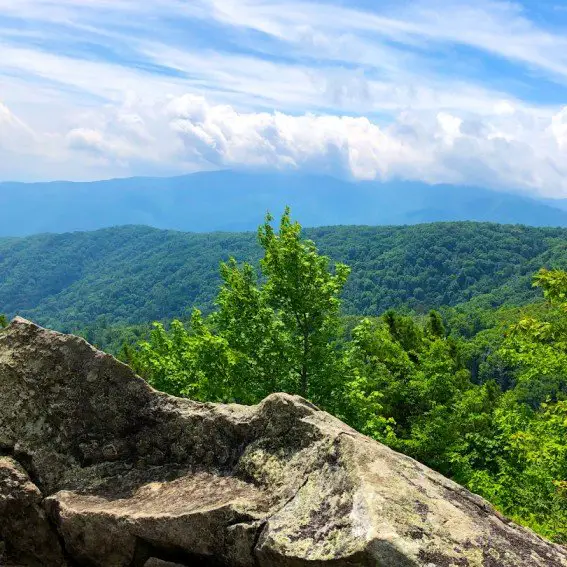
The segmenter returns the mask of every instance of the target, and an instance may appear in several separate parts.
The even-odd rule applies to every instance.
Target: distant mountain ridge
[[[567,226],[567,205],[563,202],[542,201],[486,189],[445,185],[431,186],[416,182],[349,182],[330,177],[293,174],[256,174],[228,171],[216,171],[169,178],[132,178],[82,183],[60,182],[22,184],[18,183],[0,183],[0,205],[3,215],[0,236],[22,236],[45,232],[56,233],[93,230],[122,225],[145,225],[157,228],[197,232],[254,230],[262,220],[267,209],[278,215],[287,204],[291,206],[296,217],[307,227],[335,225],[393,225],[466,220],[537,226]]]

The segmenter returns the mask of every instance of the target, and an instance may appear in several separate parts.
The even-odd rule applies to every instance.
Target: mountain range
[[[0,238],[0,312],[10,316],[18,314],[58,330],[77,330],[93,325],[135,324],[188,316],[194,306],[207,312],[211,309],[220,284],[219,263],[233,256],[239,261],[248,261],[257,266],[262,253],[254,233],[188,233],[137,226],[126,226],[95,231]],[[353,269],[343,295],[344,313],[378,315],[390,308],[404,308],[423,313],[432,308],[455,305],[472,300],[489,308],[504,304],[519,305],[533,300],[538,294],[530,286],[532,275],[543,266],[566,269],[567,265],[567,229],[529,227],[466,222],[396,227],[337,226],[306,229],[304,235],[315,241],[320,250],[334,260],[346,263]]]
[[[428,185],[416,182],[350,182],[330,177],[275,173],[248,173],[232,171],[215,171],[170,178],[130,178],[91,182],[0,183],[0,206],[3,214],[0,236],[21,236],[47,232],[56,233],[92,230],[121,225],[146,225],[158,228],[197,232],[255,230],[268,209],[277,216],[287,204],[304,226],[349,225],[400,225],[442,221],[458,221],[467,220],[538,226],[567,226],[567,204],[563,201],[545,201],[481,188],[447,185]]]

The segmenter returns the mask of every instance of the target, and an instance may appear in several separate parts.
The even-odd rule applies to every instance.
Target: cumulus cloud
[[[259,167],[302,170],[333,173],[364,180],[410,179],[436,183],[443,182],[479,184],[500,188],[514,188],[549,196],[567,196],[567,107],[551,113],[514,107],[511,103],[503,101],[496,104],[491,115],[458,115],[445,112],[402,112],[394,120],[382,125],[362,117],[305,114],[298,117],[281,113],[239,113],[234,107],[210,105],[204,98],[188,95],[169,101],[164,111],[170,127],[183,142],[184,154],[191,159],[204,160],[218,167]]]
[[[34,139],[48,140],[59,164],[76,163],[79,177],[92,176],[93,169],[99,172],[95,177],[144,173],[172,173],[217,168],[287,170],[332,174],[359,180],[386,180],[398,178],[436,183],[474,184],[533,193],[548,197],[567,197],[567,106],[553,111],[517,107],[506,101],[496,103],[490,115],[425,111],[403,111],[392,120],[381,123],[362,117],[311,114],[295,115],[278,112],[239,112],[234,106],[214,104],[203,97],[188,94],[147,105],[134,97],[117,107],[108,106],[83,116],[83,125],[71,128],[65,136],[32,134]],[[6,107],[1,107],[0,126],[3,137],[7,124],[19,124]]]

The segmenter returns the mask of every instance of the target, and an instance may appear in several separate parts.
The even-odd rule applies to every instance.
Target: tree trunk
[[[303,337],[303,358],[300,375],[300,395],[306,398],[308,394],[308,378],[307,359],[309,348],[309,338],[308,333],[304,332]]]

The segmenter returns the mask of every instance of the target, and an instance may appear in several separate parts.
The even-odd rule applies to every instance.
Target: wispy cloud
[[[0,177],[37,178],[61,177],[84,178],[183,171],[215,167],[304,168],[363,178],[404,178],[484,184],[557,196],[566,194],[567,125],[563,106],[567,101],[567,15],[528,2],[423,0],[378,3],[289,0],[43,0],[0,0],[0,128]],[[33,167],[16,165],[33,155]]]

